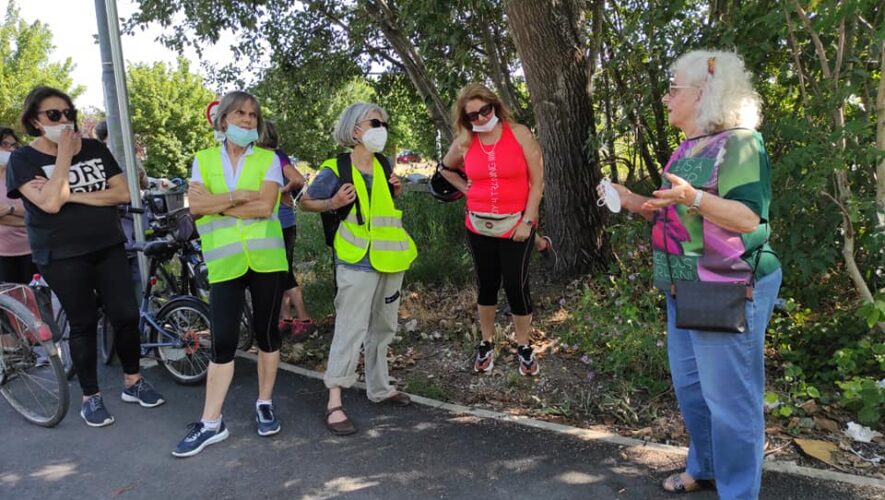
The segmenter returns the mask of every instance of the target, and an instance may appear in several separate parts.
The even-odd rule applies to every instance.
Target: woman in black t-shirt
[[[98,386],[96,344],[97,315],[95,296],[100,295],[115,332],[116,350],[124,371],[123,401],[137,403],[144,407],[158,406],[165,401],[141,376],[139,371],[140,345],[138,326],[139,312],[133,295],[122,232],[116,206],[129,200],[129,192],[120,168],[108,150],[100,141],[82,138],[77,131],[76,111],[69,96],[53,87],[36,87],[25,99],[21,124],[29,135],[37,137],[30,145],[16,150],[10,158],[6,182],[10,198],[22,197],[27,214],[26,223],[34,261],[66,311],[70,325],[70,350],[83,394],[81,416],[90,427],[101,427],[115,422],[105,406]]]

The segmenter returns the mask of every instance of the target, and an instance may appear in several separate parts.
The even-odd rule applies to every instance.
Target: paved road
[[[636,452],[616,445],[582,441],[571,437],[509,423],[456,415],[429,407],[387,408],[370,403],[359,390],[345,392],[345,405],[362,432],[350,437],[332,437],[323,425],[324,389],[319,381],[281,371],[275,401],[284,426],[280,435],[260,439],[254,429],[255,369],[252,360],[237,359],[237,374],[224,411],[232,437],[190,459],[175,459],[169,452],[185,432],[185,425],[199,416],[204,389],[178,386],[155,366],[144,372],[169,401],[159,408],[145,409],[119,401],[120,377],[117,367],[100,372],[108,405],[118,422],[102,430],[89,428],[81,421],[74,403],[66,419],[54,429],[38,428],[27,423],[0,401],[0,497],[8,499],[97,499],[108,498],[161,500],[165,498],[224,499],[277,498],[329,499],[414,499],[418,498],[515,499],[638,499],[675,498],[659,490],[658,482],[681,465],[674,456],[648,450]],[[766,473],[762,498],[779,499],[830,499],[885,498],[885,492],[786,474]],[[714,499],[715,493],[691,494],[691,499]],[[75,386],[71,391],[79,400],[79,389]]]

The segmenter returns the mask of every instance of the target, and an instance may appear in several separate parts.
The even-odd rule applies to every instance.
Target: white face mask
[[[475,132],[488,132],[494,129],[497,124],[499,120],[496,114],[492,114],[491,118],[483,125],[475,125],[477,124],[472,125],[472,130]]]
[[[368,150],[373,153],[379,153],[383,151],[388,137],[387,129],[383,127],[376,127],[368,129],[364,134],[361,141]]]
[[[75,125],[68,123],[67,124],[51,125],[43,125],[44,135],[47,139],[57,144],[59,142],[62,132],[66,129],[73,130]]]
[[[11,152],[7,151],[0,151],[0,165],[7,165],[10,157],[11,156]]]

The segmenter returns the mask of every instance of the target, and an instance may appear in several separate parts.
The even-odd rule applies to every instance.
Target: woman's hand
[[[58,156],[66,158],[71,158],[80,151],[82,144],[82,140],[80,134],[72,129],[64,129],[61,133],[58,144]]]
[[[523,223],[521,219],[511,237],[511,239],[517,242],[522,242],[528,239],[531,234],[532,229],[530,225]]]
[[[254,201],[259,199],[259,191],[255,191],[243,189],[238,189],[233,191],[231,195],[231,199],[236,206],[241,205],[249,202]]]
[[[348,184],[343,184],[331,199],[331,209],[334,210],[348,205],[356,200],[356,193],[353,184],[347,183]]]
[[[652,193],[654,198],[647,200],[641,207],[642,210],[656,210],[677,204],[690,205],[693,201],[698,190],[683,179],[673,174],[665,173],[666,178],[671,182],[671,189],[665,189],[657,190]]]
[[[393,197],[399,197],[402,192],[402,184],[400,178],[396,174],[392,173],[390,177],[387,182],[393,187]]]

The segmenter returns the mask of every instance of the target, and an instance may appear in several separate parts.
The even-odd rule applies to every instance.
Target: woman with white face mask
[[[531,249],[552,251],[549,239],[538,239],[536,233],[540,204],[544,187],[542,154],[539,144],[527,127],[512,121],[509,111],[495,94],[484,85],[473,83],[462,88],[451,112],[457,136],[443,160],[443,174],[452,185],[466,194],[468,214],[465,221],[467,238],[477,273],[477,303],[482,339],[478,346],[473,368],[478,373],[490,372],[494,365],[494,350],[493,341],[498,295],[502,280],[512,314],[517,342],[517,371],[524,376],[538,375],[539,366],[530,343],[532,308],[528,279],[528,262]],[[469,182],[450,170],[463,169]]]
[[[335,299],[336,315],[335,329],[324,380],[330,394],[324,419],[327,427],[335,435],[354,434],[357,430],[342,407],[341,388],[350,388],[357,379],[356,371],[362,345],[364,349],[367,396],[372,402],[404,406],[411,403],[410,398],[390,384],[387,361],[388,346],[396,331],[403,275],[417,256],[415,244],[402,227],[402,214],[392,202],[402,193],[401,181],[392,171],[389,162],[381,153],[386,145],[388,124],[386,111],[374,104],[356,103],[343,110],[333,135],[338,144],[351,150],[325,162],[300,202],[301,209],[316,212],[336,212],[341,221],[334,236],[337,294]],[[342,177],[352,179],[346,183]]]
[[[160,406],[165,401],[140,375],[140,340],[137,326],[139,315],[124,247],[125,237],[122,232],[116,205],[129,201],[129,190],[120,168],[107,148],[98,140],[81,138],[76,125],[77,112],[69,96],[59,90],[48,87],[37,87],[29,93],[24,102],[21,125],[35,140],[27,146],[15,150],[10,158],[6,180],[9,198],[23,198],[27,218],[26,223],[33,259],[40,272],[57,296],[68,317],[70,325],[70,350],[83,395],[80,415],[90,427],[102,427],[114,422],[104,403],[97,381],[96,333],[97,323],[96,294],[100,296],[115,332],[115,347],[124,372],[124,389],[120,399],[146,407]]]
[[[19,141],[13,130],[2,126],[0,130],[0,181],[0,215],[0,282],[28,284],[37,269],[33,263],[24,220],[24,207],[20,199],[8,199],[5,182],[7,165],[12,152],[20,147]]]

